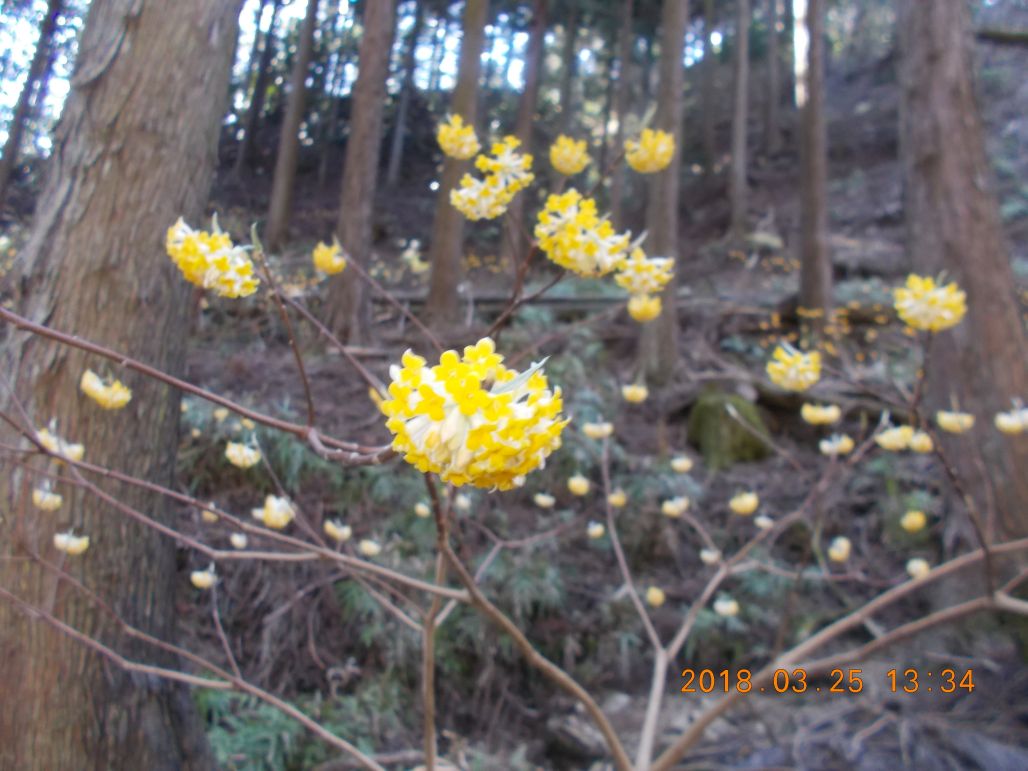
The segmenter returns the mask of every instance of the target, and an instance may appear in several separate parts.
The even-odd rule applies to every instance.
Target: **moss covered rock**
[[[706,465],[713,470],[721,469],[738,462],[760,460],[769,454],[768,445],[733,418],[727,407],[733,407],[741,419],[757,433],[767,438],[768,431],[757,407],[739,395],[715,390],[707,390],[700,395],[693,406],[689,416],[688,425],[689,440],[703,455]]]

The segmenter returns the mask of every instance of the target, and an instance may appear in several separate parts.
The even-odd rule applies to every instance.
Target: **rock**
[[[690,413],[688,424],[689,442],[701,452],[708,467],[713,470],[725,468],[739,462],[759,460],[769,455],[768,446],[729,414],[727,407],[732,405],[745,423],[761,435],[768,436],[768,431],[759,411],[755,405],[741,396],[708,389],[699,396]]]

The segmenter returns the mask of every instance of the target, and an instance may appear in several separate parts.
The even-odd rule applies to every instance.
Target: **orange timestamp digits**
[[[682,669],[683,683],[680,690],[684,693],[740,692],[789,693],[822,692],[838,694],[858,694],[864,690],[864,679],[863,670],[854,668],[829,670],[827,684],[821,679],[812,684],[808,683],[808,671],[802,668],[790,669],[781,668],[774,670],[769,681],[763,680],[766,685],[754,686],[753,675],[750,669],[729,670],[693,669]],[[887,673],[887,684],[892,692],[916,693],[920,690],[953,693],[959,689],[969,692],[974,691],[973,670],[968,670],[962,673],[946,668],[933,672],[924,672],[911,668],[902,670],[890,669]]]

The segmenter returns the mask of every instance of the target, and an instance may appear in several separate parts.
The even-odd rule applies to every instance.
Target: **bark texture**
[[[306,12],[301,28],[296,56],[293,66],[289,96],[278,147],[266,232],[266,240],[271,249],[278,250],[287,238],[297,166],[299,146],[299,133],[306,107],[306,81],[313,53],[315,31],[317,26],[318,0],[308,0]]]
[[[235,163],[235,174],[240,174],[253,161],[254,136],[262,113],[270,75],[270,69],[275,50],[275,30],[279,12],[282,5],[282,0],[274,0],[272,14],[268,30],[265,35],[253,88],[243,127],[243,135],[240,141]]]
[[[733,98],[732,143],[732,161],[730,181],[730,205],[731,209],[730,238],[739,242],[745,235],[748,225],[747,196],[747,136],[748,114],[749,46],[750,0],[737,0],[735,64],[735,78]]]
[[[653,175],[650,181],[647,215],[648,235],[647,252],[654,256],[671,257],[676,263],[676,277],[681,264],[678,248],[678,218],[682,137],[684,68],[683,59],[685,32],[689,17],[689,0],[664,0],[661,19],[661,54],[659,64],[659,105],[654,126],[672,134],[675,142],[675,154],[670,164],[665,170]],[[663,313],[656,319],[644,326],[641,341],[645,372],[648,380],[657,385],[664,385],[672,379],[677,361],[677,314],[675,301],[676,281],[672,279],[662,294]]]
[[[773,156],[781,152],[780,102],[781,98],[781,58],[779,50],[779,35],[777,27],[779,22],[778,4],[780,0],[767,0],[768,45],[767,50],[767,90],[765,106],[764,149],[767,156]]]
[[[716,138],[715,79],[717,64],[710,36],[714,30],[714,0],[704,0],[704,26],[703,55],[701,78],[701,96],[703,108],[702,121],[702,142],[705,164],[705,174],[708,178],[714,174],[718,156]]]
[[[407,119],[410,103],[415,90],[414,77],[417,65],[416,52],[424,17],[424,3],[416,3],[415,14],[405,53],[403,68],[404,73],[399,102],[396,111],[386,178],[387,187],[395,187],[399,181],[402,162]]]
[[[901,61],[901,149],[904,171],[908,249],[916,272],[935,276],[943,270],[967,292],[968,315],[960,325],[937,336],[932,345],[926,406],[931,410],[949,408],[952,399],[978,416],[973,432],[960,438],[945,438],[945,447],[981,511],[995,510],[998,531],[1021,538],[1028,533],[1028,434],[1010,437],[996,431],[991,421],[996,411],[1010,408],[1010,399],[1028,394],[1028,340],[1013,293],[1015,285],[984,145],[982,124],[973,89],[970,20],[967,5],[959,0],[920,1],[902,0],[898,20]]]
[[[630,72],[632,45],[634,38],[633,28],[634,8],[633,0],[623,0],[622,7],[621,25],[619,29],[617,83],[615,94],[615,108],[617,119],[614,141],[614,158],[620,158],[623,151],[625,136],[625,123],[629,113],[630,90]],[[610,194],[611,222],[616,229],[622,230],[624,226],[623,203],[626,171],[624,162],[618,162],[611,171]]]
[[[50,172],[15,283],[19,307],[30,318],[93,339],[172,373],[182,374],[190,291],[164,253],[164,233],[180,214],[196,224],[202,215],[216,159],[216,141],[224,109],[241,2],[185,0],[171,4],[133,0],[94,0],[87,15],[71,91],[55,136]],[[0,675],[6,708],[0,710],[0,767],[21,769],[122,768],[171,769],[211,767],[191,700],[177,685],[131,677],[67,638],[0,602]],[[60,562],[51,536],[72,526],[92,537],[89,552],[66,560],[65,569],[104,598],[125,620],[165,639],[174,638],[175,543],[131,522],[112,508],[62,482],[57,487],[66,500],[60,511],[44,514],[31,508],[30,491],[39,480],[6,462],[0,469],[0,585],[30,602],[45,607],[67,623],[136,659],[164,661],[158,653],[121,639],[108,620],[31,558]],[[37,427],[56,419],[59,434],[85,445],[88,461],[171,485],[179,414],[179,394],[82,353],[5,329],[0,367]],[[133,399],[119,414],[106,413],[78,392],[78,379],[86,366],[117,375],[133,389]],[[103,485],[122,500],[162,521],[171,517],[163,502],[134,488]],[[20,417],[6,388],[0,394],[0,408]],[[0,430],[0,441],[25,446],[5,424]],[[30,465],[42,470],[48,465],[36,457]]]
[[[58,19],[63,10],[64,0],[49,0],[46,12],[40,27],[40,32],[35,52],[31,61],[25,83],[15,107],[13,115],[8,127],[8,135],[0,162],[0,205],[5,200],[8,187],[19,156],[25,127],[34,93],[43,94],[44,83],[48,76],[49,65],[52,63],[51,50]]]
[[[394,30],[396,0],[380,0],[366,6],[363,19],[364,31],[359,54],[359,74],[353,90],[349,138],[347,144],[339,214],[335,234],[350,257],[367,267],[371,252],[373,207],[376,189],[382,136],[383,109]],[[370,304],[355,271],[346,271],[333,282],[329,295],[329,323],[334,332],[344,341],[356,343],[366,340],[370,326]]]
[[[807,65],[804,72],[806,100],[800,111],[800,253],[801,264],[800,287],[800,305],[810,310],[820,311],[820,315],[812,317],[814,330],[821,328],[831,309],[832,301],[832,270],[829,247],[827,186],[827,136],[824,109],[824,10],[824,0],[808,0],[805,20],[796,20],[807,25],[809,40],[807,52]]]
[[[464,218],[449,202],[450,191],[457,187],[460,178],[470,167],[470,161],[460,161],[446,156],[443,165],[442,177],[437,200],[430,251],[431,268],[429,292],[425,308],[426,314],[434,324],[452,324],[459,320],[458,287],[462,278],[462,253],[464,230]],[[468,0],[465,4],[458,76],[449,112],[463,117],[467,123],[475,126],[478,84],[488,8],[488,0]]]

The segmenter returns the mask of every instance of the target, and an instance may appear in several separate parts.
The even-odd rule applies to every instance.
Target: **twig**
[[[213,619],[218,636],[228,660],[233,673],[239,680],[243,679],[242,675],[232,651],[221,621],[218,608],[217,591],[217,583],[211,587],[211,607]]]
[[[435,634],[437,629],[436,618],[441,606],[441,599],[437,596],[433,596],[422,626],[422,690],[423,712],[423,739],[426,771],[434,771],[437,753],[437,745],[435,721],[436,708],[435,693]],[[445,581],[446,564],[441,552],[436,558],[435,583],[440,585]]]

